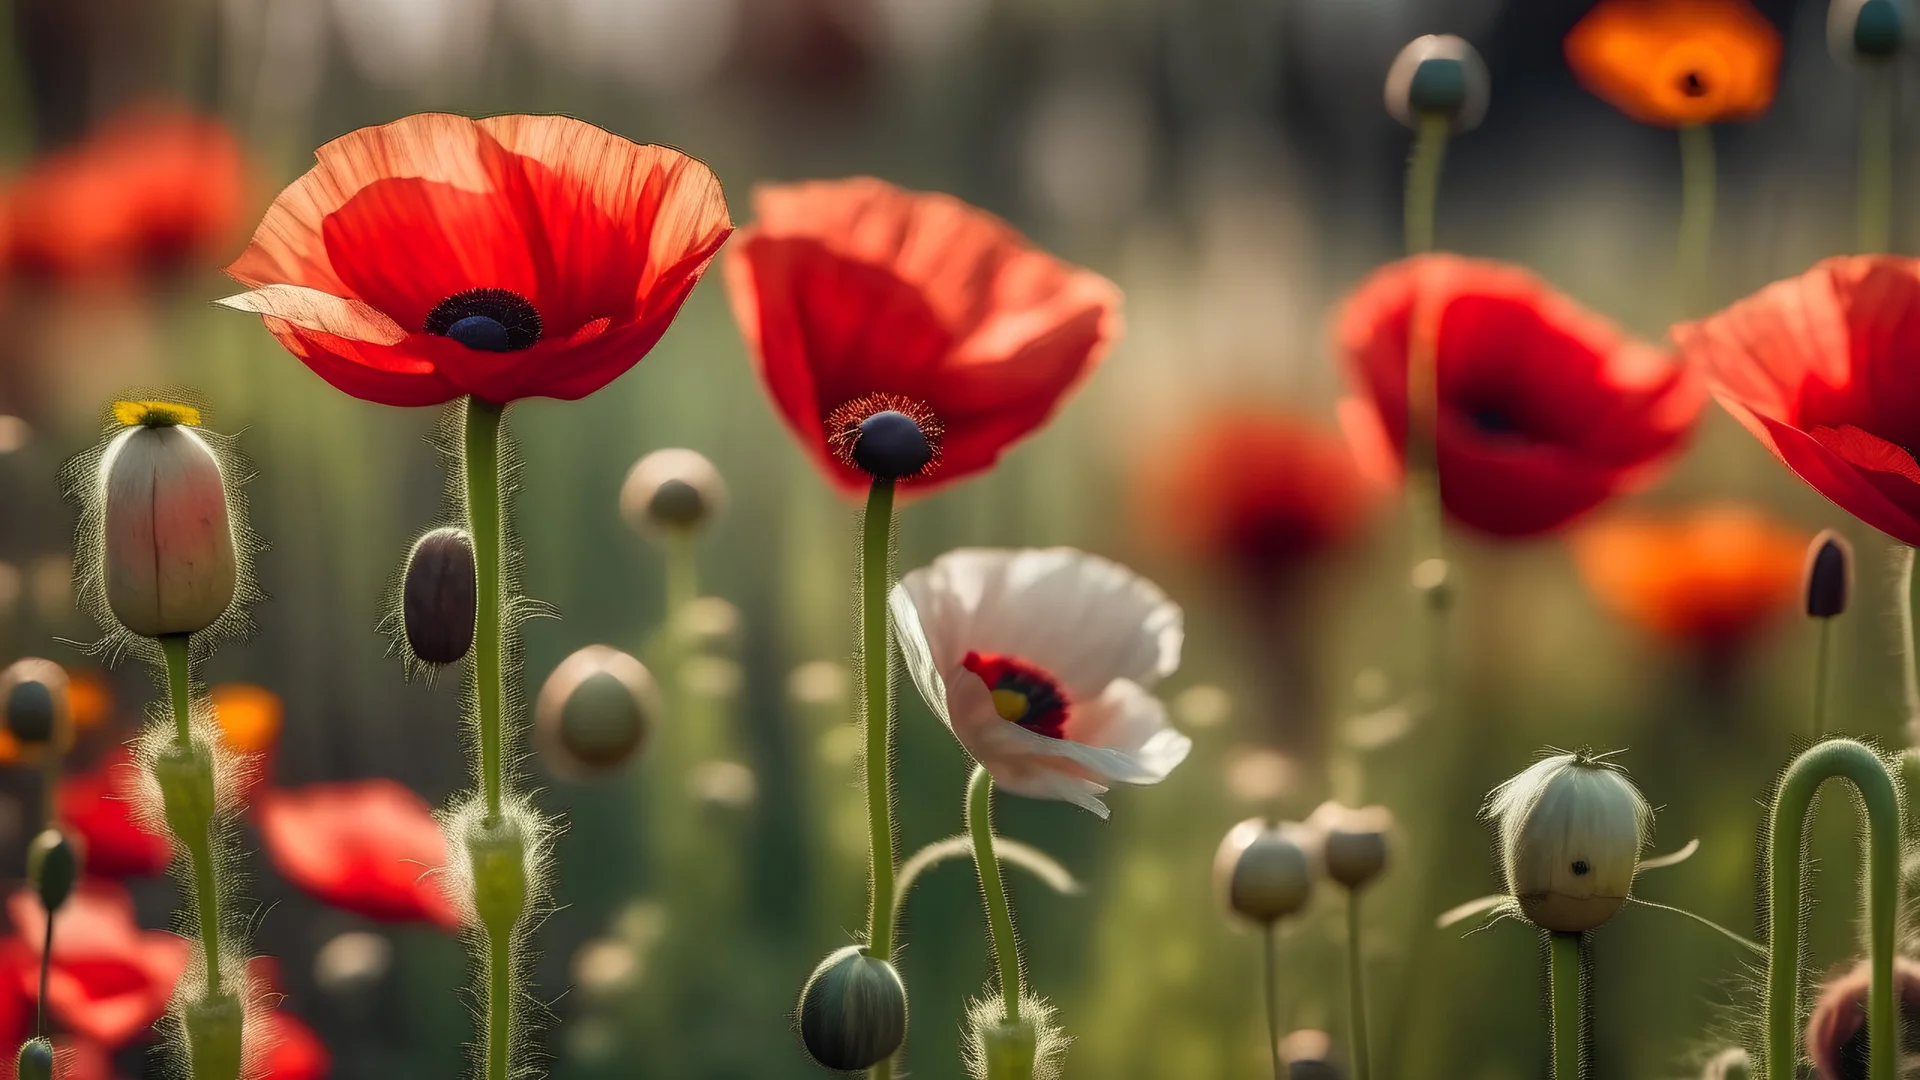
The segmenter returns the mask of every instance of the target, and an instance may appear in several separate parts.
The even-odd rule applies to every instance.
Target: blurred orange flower
[[[120,113],[78,143],[37,160],[12,188],[7,200],[12,227],[10,261],[17,271],[53,278],[106,279],[194,270],[214,263],[237,233],[244,209],[248,175],[239,142],[221,122],[171,106],[143,104]]]
[[[1782,48],[1780,34],[1747,0],[1600,0],[1565,38],[1564,47],[1569,65],[1583,86],[1639,122],[1670,127],[1755,118],[1766,111],[1774,97]]]
[[[276,745],[282,724],[284,709],[278,696],[264,687],[242,683],[228,683],[214,686],[209,694],[217,722],[229,747],[242,754],[260,753]]]
[[[1671,518],[1622,514],[1580,529],[1570,537],[1576,564],[1588,587],[1603,604],[1653,634],[1713,651],[1733,649],[1774,617],[1793,606],[1799,598],[1810,535],[1776,521],[1753,507],[1734,503],[1714,503]]]
[[[103,673],[95,669],[83,669],[69,668],[69,708],[76,730],[85,731],[100,727],[112,718],[114,710],[114,696],[111,686]]]

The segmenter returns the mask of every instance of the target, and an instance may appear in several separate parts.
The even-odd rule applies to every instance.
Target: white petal
[[[406,337],[406,331],[387,315],[360,300],[343,298],[315,289],[288,284],[272,284],[222,299],[215,302],[234,309],[281,319],[301,328],[354,340],[386,345],[396,344]]]
[[[896,584],[889,597],[889,610],[892,618],[894,638],[913,683],[930,709],[942,722],[952,726],[946,688],[940,668],[936,663],[918,607],[906,581]]]
[[[1068,740],[1077,744],[1108,749],[1124,754],[1139,766],[1132,775],[1108,774],[1114,779],[1132,783],[1156,783],[1165,778],[1191,752],[1191,739],[1170,726],[1165,705],[1141,686],[1126,679],[1116,679],[1096,700],[1075,706],[1064,731]]]

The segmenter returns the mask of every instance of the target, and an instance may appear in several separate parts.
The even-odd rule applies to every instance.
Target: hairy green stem
[[[470,396],[466,410],[464,472],[469,533],[474,546],[476,565],[476,621],[473,660],[481,744],[481,776],[489,823],[499,821],[502,795],[503,642],[502,637],[502,538],[499,463],[499,434],[504,407]]]
[[[1268,1046],[1271,1056],[1275,1080],[1287,1080],[1287,1067],[1280,1053],[1280,1025],[1278,1001],[1277,940],[1277,920],[1266,923],[1263,931],[1264,959],[1264,995]]]
[[[1702,302],[1711,249],[1717,187],[1715,151],[1711,129],[1707,124],[1689,124],[1679,129],[1682,163],[1682,208],[1678,234],[1677,257],[1678,295],[1684,314],[1692,314]]]
[[[1891,249],[1894,120],[1894,67],[1888,61],[1867,61],[1862,68],[1858,110],[1858,254],[1886,253]]]
[[[1907,742],[1911,746],[1920,746],[1920,669],[1916,668],[1916,647],[1915,624],[1912,595],[1915,569],[1915,547],[1897,543],[1892,550],[1894,566],[1894,606],[1899,620],[1901,649],[1900,656]]]
[[[1834,635],[1833,630],[1834,619],[1830,617],[1818,618],[1819,628],[1817,636],[1812,721],[1813,736],[1816,741],[1826,736],[1831,691],[1830,686]]]
[[[1866,814],[1868,828],[1866,906],[1868,919],[1870,985],[1866,1010],[1869,1051],[1869,1080],[1894,1079],[1898,1032],[1892,980],[1900,858],[1899,798],[1886,766],[1872,750],[1853,740],[1830,739],[1807,750],[1786,770],[1769,821],[1769,950],[1767,980],[1767,1080],[1794,1080],[1798,1059],[1799,1003],[1806,823],[1816,791],[1829,779],[1845,779],[1857,789]]]
[[[219,902],[213,862],[210,825],[203,822],[198,828],[178,837],[189,853],[201,940],[204,952],[209,998],[221,992]],[[159,639],[165,660],[178,749],[184,752],[192,749],[189,635],[172,633]]]
[[[974,858],[987,912],[992,944],[997,961],[1005,1023],[1016,1023],[1020,1020],[1021,975],[1013,922],[994,847],[991,817],[992,777],[984,766],[977,765],[969,783],[966,801],[966,820],[973,840]]]
[[[1435,228],[1437,193],[1453,121],[1451,117],[1438,113],[1422,113],[1419,119],[1414,146],[1410,157],[1404,195],[1404,229],[1406,253],[1412,255],[1432,251],[1435,245]]]
[[[512,996],[512,980],[510,960],[511,944],[511,927],[489,927],[487,931],[489,967],[489,985],[487,1007],[487,1077],[491,1080],[505,1080],[509,1076]]]
[[[1549,932],[1549,957],[1553,1036],[1553,1080],[1579,1080],[1582,1075],[1582,1044],[1587,1003],[1582,968],[1582,935],[1575,933]]]
[[[892,565],[892,523],[895,482],[876,478],[871,487],[864,517],[861,571],[861,654],[864,686],[865,774],[870,846],[870,898],[867,939],[870,956],[891,961],[895,854],[892,815],[890,728],[892,723],[891,667],[887,604]],[[893,1063],[889,1059],[874,1066],[869,1073],[871,1080],[891,1080]]]
[[[1349,1019],[1350,1055],[1354,1080],[1370,1080],[1371,1073],[1361,930],[1361,890],[1351,888],[1348,892],[1347,929],[1349,976]]]

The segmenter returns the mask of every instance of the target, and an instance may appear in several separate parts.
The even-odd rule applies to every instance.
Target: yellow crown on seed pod
[[[201,412],[192,406],[164,401],[123,401],[114,402],[112,408],[113,417],[123,426],[132,427],[198,426],[201,422]]]

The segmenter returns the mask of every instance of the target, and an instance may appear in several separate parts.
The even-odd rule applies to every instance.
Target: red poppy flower
[[[1636,121],[1667,127],[1754,118],[1764,113],[1774,98],[1782,47],[1779,31],[1747,0],[1600,0],[1565,38],[1564,46],[1569,65],[1583,85]]]
[[[1826,259],[1801,276],[1773,284],[1719,314],[1672,330],[1683,355],[1707,370],[1716,396],[1724,407],[1799,476],[1847,512],[1905,544],[1920,545],[1920,471],[1911,448],[1920,447],[1920,374],[1911,363],[1920,347],[1920,261],[1888,256],[1861,256]]]
[[[1144,532],[1195,558],[1226,563],[1255,577],[1280,577],[1314,556],[1350,540],[1362,524],[1378,490],[1358,469],[1349,446],[1337,435],[1293,415],[1273,410],[1231,407],[1198,416],[1176,440],[1153,451],[1140,478],[1136,515]]]
[[[562,117],[505,116],[476,120],[445,114],[423,114],[347,134],[317,150],[318,164],[276,198],[247,249],[227,272],[254,290],[226,300],[227,305],[260,313],[280,342],[330,384],[358,398],[398,406],[431,405],[469,394],[496,403],[537,396],[574,399],[593,393],[639,361],[657,342],[731,229],[719,182],[705,165],[669,148],[634,144],[586,123]]]
[[[49,1012],[68,1030],[113,1049],[126,1044],[160,1018],[188,961],[189,942],[173,934],[144,930],[137,925],[132,898],[122,885],[98,879],[84,880],[62,909],[56,924],[48,991]],[[43,908],[33,891],[22,889],[7,899],[7,912],[16,936],[0,944],[25,959],[7,965],[17,972],[22,991],[31,1001],[38,998],[37,967],[45,926]]]
[[[283,877],[327,904],[384,922],[427,921],[452,930],[461,926],[460,912],[443,889],[437,873],[447,862],[445,840],[424,799],[393,780],[377,779],[262,791],[256,801],[257,822],[270,860]]]
[[[86,873],[112,878],[147,876],[163,873],[172,861],[171,843],[164,837],[144,829],[133,814],[139,776],[128,749],[122,746],[109,752],[92,770],[68,775],[60,780],[57,795],[58,817],[76,833],[82,845]]]
[[[7,202],[13,229],[10,259],[21,272],[64,278],[103,277],[193,269],[226,246],[240,224],[248,176],[238,141],[221,122],[172,107],[147,105],[125,111],[75,145],[37,161],[12,189]]]
[[[862,424],[879,413],[900,413],[913,420],[926,440],[925,455],[902,483],[927,490],[990,468],[1007,446],[1037,429],[1099,360],[1120,332],[1119,292],[1108,280],[1037,251],[1007,224],[948,195],[910,193],[873,178],[760,188],[754,197],[758,218],[728,256],[726,275],[733,308],[767,388],[789,427],[835,483],[851,492],[865,490],[871,478],[854,465]]]
[[[1338,324],[1338,341],[1357,395],[1342,404],[1341,416],[1365,468],[1377,475],[1396,476],[1404,459],[1408,420],[1409,349],[1417,341],[1435,357],[1440,402],[1436,428],[1443,500],[1450,515],[1463,524],[1495,536],[1516,537],[1548,532],[1587,512],[1612,495],[1647,483],[1684,443],[1704,401],[1704,388],[1691,371],[1661,352],[1632,340],[1517,267],[1447,255],[1424,255],[1398,262],[1374,273],[1348,298]]]
[[[258,1065],[248,1074],[260,1080],[323,1080],[331,1072],[331,1054],[315,1032],[297,1017],[278,1005],[284,994],[278,959],[257,955],[247,963],[258,1012],[250,1010],[248,1020],[248,1039],[257,1047]]]

